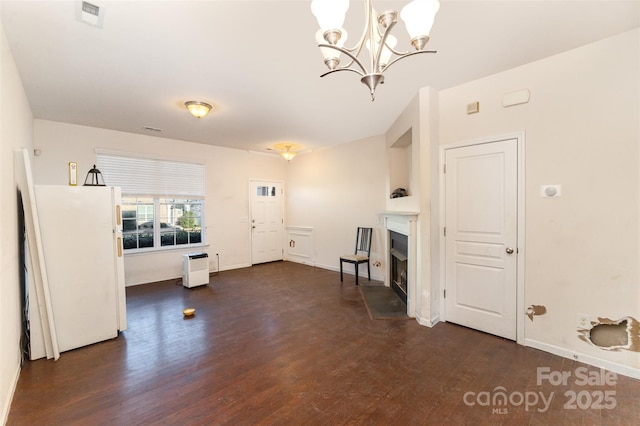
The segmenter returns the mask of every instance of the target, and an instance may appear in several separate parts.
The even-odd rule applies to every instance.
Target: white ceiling
[[[304,151],[384,133],[421,86],[443,89],[556,54],[640,26],[640,1],[620,1],[523,1],[466,1],[442,0],[428,47],[439,53],[419,55],[402,60],[387,71],[384,85],[378,88],[375,102],[371,102],[368,90],[354,73],[336,73],[321,79],[326,69],[314,38],[318,26],[310,10],[310,0],[263,1],[87,1],[103,6],[104,23],[101,29],[76,20],[78,1],[0,1],[3,26],[13,52],[35,118],[264,152],[278,143],[297,143]],[[362,1],[352,1],[345,25],[353,42],[362,30]],[[206,101],[215,105],[215,112],[200,120],[190,117],[183,104],[189,100]],[[406,1],[374,1],[375,10],[400,9]],[[393,30],[400,40],[398,48],[409,50],[403,22]],[[164,129],[161,133],[145,130],[144,126]]]

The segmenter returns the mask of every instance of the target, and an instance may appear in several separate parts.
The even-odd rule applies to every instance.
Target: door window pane
[[[276,195],[276,187],[274,186],[257,186],[257,196],[262,197],[275,197]]]

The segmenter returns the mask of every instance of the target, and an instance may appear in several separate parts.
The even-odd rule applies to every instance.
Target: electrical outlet
[[[590,316],[587,314],[578,313],[577,316],[577,326],[581,329],[590,329],[591,327]]]

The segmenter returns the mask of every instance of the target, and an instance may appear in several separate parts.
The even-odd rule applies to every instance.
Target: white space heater
[[[189,288],[201,285],[205,285],[209,283],[209,274],[208,253],[192,253],[183,255],[183,286]]]

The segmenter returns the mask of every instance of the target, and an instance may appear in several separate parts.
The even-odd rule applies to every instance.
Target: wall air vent
[[[163,130],[163,129],[155,127],[149,126],[143,126],[143,129],[146,130],[156,132],[162,132]]]
[[[80,1],[79,4],[77,16],[78,20],[79,20],[95,27],[102,28],[103,24],[104,12],[104,7],[98,2],[94,2]]]

